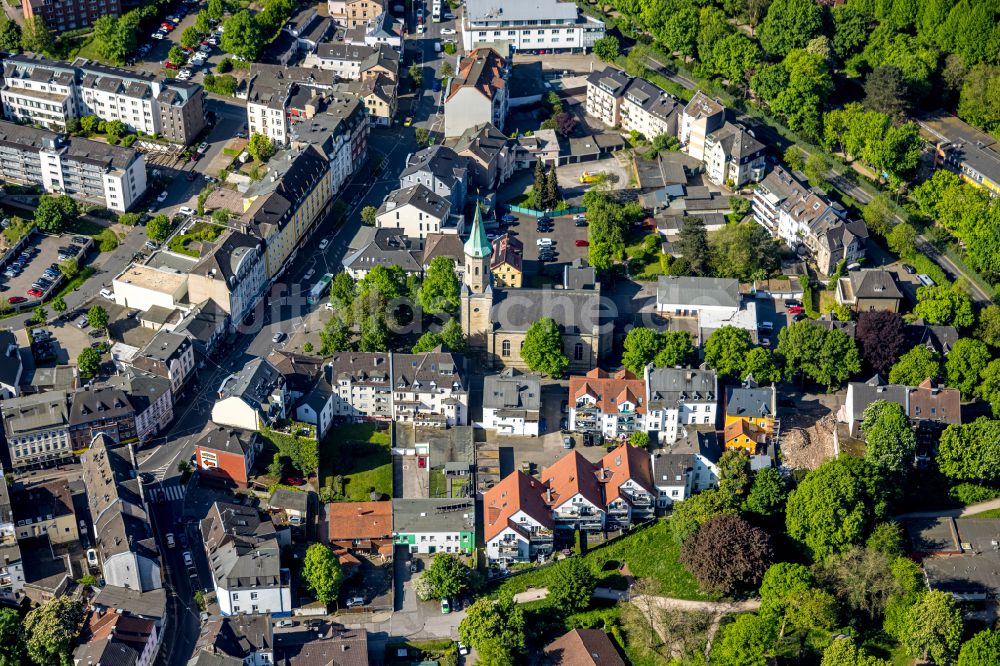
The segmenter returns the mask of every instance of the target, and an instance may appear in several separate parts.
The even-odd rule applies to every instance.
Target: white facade
[[[469,86],[463,86],[451,95],[445,102],[445,137],[459,137],[468,129],[484,123],[491,123],[502,130],[508,109],[507,94],[507,88],[499,88],[492,98],[485,95],[475,87]]]
[[[450,213],[450,206],[446,206],[442,209],[444,214],[431,213],[411,204],[407,204],[384,212],[376,217],[376,227],[380,229],[386,228],[393,229],[399,229],[403,235],[412,238],[425,239],[429,233],[441,233]]]
[[[215,402],[212,408],[212,421],[219,424],[251,431],[259,431],[263,424],[257,409],[238,396],[231,396]]]
[[[586,50],[606,34],[603,22],[581,14],[573,3],[554,0],[542,0],[536,3],[521,3],[503,6],[506,13],[490,0],[470,0],[461,16],[463,45],[467,52],[479,46],[502,42],[511,43],[518,51],[557,50]]]
[[[484,407],[482,427],[489,430],[494,430],[501,434],[507,435],[537,437],[539,433],[539,420],[538,413],[531,414],[522,410],[520,413],[506,413],[513,411],[502,408],[490,408]]]
[[[599,529],[604,527],[607,513],[605,506],[600,506],[589,500],[582,493],[577,493],[559,504],[552,507],[552,516],[557,526],[562,525],[586,525],[590,529]]]
[[[288,122],[283,108],[272,108],[265,104],[249,101],[247,102],[247,112],[249,134],[261,134],[268,137],[274,145],[279,147],[287,144],[289,132]]]
[[[65,131],[67,119],[80,116],[76,109],[75,91],[73,85],[53,80],[43,82],[15,77],[5,77],[5,87],[0,92],[0,98],[3,104],[4,117],[10,120],[28,120],[54,131]]]
[[[101,566],[103,577],[108,585],[136,590],[147,591],[151,589],[160,589],[162,585],[160,566],[158,561],[138,554],[132,550],[126,550],[102,559]]]
[[[214,587],[221,614],[225,616],[241,614],[288,614],[292,611],[291,593],[289,584],[271,587],[259,587],[251,589],[230,590],[220,585],[213,577]]]
[[[159,110],[151,88],[149,93],[139,98],[126,95],[122,89],[106,90],[95,87],[86,87],[79,90],[80,109],[81,115],[93,115],[108,121],[120,120],[131,129],[148,134],[158,133]]]
[[[519,511],[510,516],[510,521],[514,522],[524,533],[513,528],[508,525],[494,537],[486,542],[486,554],[489,561],[510,563],[519,562],[529,562],[533,560],[536,554],[529,539],[524,535],[540,530],[548,531],[549,528],[543,525],[524,511]],[[551,550],[552,542],[550,537],[545,543],[548,547],[547,552]]]

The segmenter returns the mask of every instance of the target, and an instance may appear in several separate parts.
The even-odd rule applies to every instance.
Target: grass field
[[[993,509],[966,516],[962,516],[962,518],[973,519],[1000,519],[1000,509]]]
[[[598,579],[598,585],[619,588],[623,587],[623,581],[618,571],[618,564],[625,562],[634,576],[650,579],[654,585],[653,593],[669,597],[694,600],[715,600],[721,597],[704,593],[699,590],[697,582],[679,561],[679,547],[670,534],[667,520],[661,520],[652,526],[622,538],[608,546],[587,553],[583,558],[590,564]],[[561,563],[513,577],[502,584],[498,590],[514,594],[532,588],[547,588],[556,570],[563,564]]]
[[[390,437],[387,430],[378,430],[375,425],[363,424],[352,424],[333,428],[320,447],[320,462],[319,473],[322,486],[334,486],[333,479],[337,474],[344,478],[343,501],[370,501],[370,488],[386,497],[392,497],[393,488]]]

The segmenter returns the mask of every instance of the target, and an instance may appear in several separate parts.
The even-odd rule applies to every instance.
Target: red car
[[[305,480],[301,478],[297,477],[289,477],[287,480],[288,484],[294,486],[300,486],[305,485]]]
[[[174,30],[176,26],[167,22],[165,22],[161,24],[161,28],[162,28],[169,32]]]
[[[179,66],[169,61],[167,61],[164,66],[168,69],[172,69],[174,70],[179,69]]]
[[[794,315],[803,313],[803,306],[790,306],[786,309],[788,313]]]
[[[38,289],[33,288],[29,290],[28,290],[26,295],[38,298],[36,297],[40,297],[44,294],[43,293],[42,291]]]
[[[19,304],[25,302],[27,299],[21,296],[13,296],[8,299],[8,304]]]
[[[575,245],[578,247],[585,247],[589,246],[589,241],[581,239],[575,241]]]

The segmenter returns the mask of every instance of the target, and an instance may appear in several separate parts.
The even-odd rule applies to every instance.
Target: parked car
[[[37,288],[33,288],[26,291],[27,295],[32,297],[39,298],[43,295],[43,291]]]
[[[579,239],[575,241],[575,245],[578,247],[588,247],[589,245],[589,241],[584,239]]]
[[[454,29],[450,28],[442,28],[440,32],[440,34],[445,35],[455,35],[456,31]]]
[[[351,608],[364,606],[365,604],[364,598],[359,596],[355,596],[348,599],[345,604],[347,608]]]
[[[443,614],[449,614],[451,611],[451,607],[448,599],[446,598],[441,600],[440,605],[442,615]]]
[[[189,217],[194,215],[196,211],[190,207],[184,206],[179,209],[178,214]]]
[[[156,201],[160,203],[164,202],[167,198],[168,194],[166,190],[164,190],[156,197]]]
[[[908,274],[912,275],[916,274],[916,269],[912,266],[905,263],[901,265],[902,270]]]
[[[573,449],[573,439],[568,436],[563,436],[563,449]]]
[[[536,240],[536,245],[540,247],[550,247],[554,244],[551,238],[543,237]]]
[[[287,480],[289,485],[296,486],[301,486],[306,484],[305,480],[299,477],[289,477]]]
[[[165,536],[166,543],[168,548],[174,548],[176,544],[175,538],[173,533],[167,533]]]
[[[577,214],[573,216],[573,221],[576,222],[581,221],[585,221],[587,217],[583,214]]]
[[[291,620],[282,620],[277,622],[275,626],[279,628],[286,628],[295,626],[295,622]]]
[[[166,61],[164,65],[166,69],[175,70],[179,69],[179,66],[170,61]]]
[[[18,304],[23,303],[28,299],[22,296],[13,296],[8,298],[8,303],[14,305]]]
[[[81,316],[76,324],[78,328],[82,329],[86,328],[89,324],[88,318],[85,316]]]
[[[285,335],[283,332],[279,331],[272,336],[272,342],[274,343],[278,343],[280,342],[284,339]]]
[[[105,288],[100,291],[101,298],[102,297],[109,300],[114,300],[114,293],[111,289]]]
[[[192,555],[190,551],[183,551],[182,556],[185,566],[189,567],[193,567],[193,559]]]

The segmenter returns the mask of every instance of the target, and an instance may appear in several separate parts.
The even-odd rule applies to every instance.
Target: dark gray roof
[[[878,299],[902,299],[902,295],[891,272],[879,269],[866,269],[848,273],[855,298]]]
[[[219,390],[220,399],[236,396],[242,398],[255,408],[260,408],[262,404],[268,402],[271,392],[284,381],[281,373],[262,358],[256,358],[240,370],[226,378]]]
[[[229,427],[212,424],[212,425],[197,442],[195,446],[200,448],[240,455],[245,455],[255,444],[259,437],[258,433]]]
[[[401,173],[399,178],[418,173],[429,173],[452,188],[465,179],[467,170],[464,164],[464,159],[457,155],[452,149],[439,145],[435,145],[412,154],[407,161],[407,165]]]
[[[468,152],[474,155],[487,164],[492,162],[512,141],[491,123],[483,123],[467,128],[458,139],[453,147],[456,153]]]
[[[660,367],[651,369],[647,383],[649,394],[649,408],[670,408],[687,401],[709,401],[716,400],[717,377],[715,371],[709,369]]]
[[[361,270],[366,271],[379,265],[386,266],[399,266],[404,272],[420,274],[423,270],[422,262],[424,245],[423,239],[407,237],[401,233],[402,229],[383,228],[375,229],[369,241],[361,247],[346,255],[343,260],[344,267],[349,270]]]
[[[234,289],[236,285],[236,276],[242,262],[252,260],[254,255],[258,254],[261,243],[259,239],[235,230],[229,230],[222,235],[212,247],[208,254],[201,258],[191,271],[194,274],[213,277],[217,276],[224,281],[230,289]]]
[[[595,269],[587,264],[583,258],[578,258],[564,267],[563,278],[563,288],[570,290],[580,290],[593,289],[597,283],[597,278]]]
[[[209,620],[203,624],[195,648],[195,654],[202,651],[217,655],[222,654],[242,661],[258,652],[272,651],[274,645],[272,623],[269,615],[239,615]]]
[[[403,499],[397,498],[392,500],[393,530],[395,534],[405,534],[426,532],[475,531],[476,512],[474,499],[431,498]]]
[[[514,409],[538,412],[541,405],[541,376],[535,373],[525,374],[513,368],[508,368],[498,374],[487,375],[484,379],[483,398],[483,407],[488,408],[510,410]]]
[[[289,488],[277,488],[272,494],[268,501],[268,505],[273,509],[289,509],[304,513],[308,510],[310,498],[310,493],[306,491],[287,489]]]
[[[360,62],[377,52],[377,49],[367,45],[361,44],[352,44],[344,42],[328,42],[317,45],[316,54],[319,58],[326,59],[343,61]]]
[[[124,392],[120,389],[108,386],[77,391],[72,396],[72,403],[70,415],[70,425],[74,426],[103,420],[124,418],[135,413],[133,408]]]
[[[663,452],[657,451],[652,456],[652,467],[653,481],[656,486],[673,486],[686,484],[686,474],[692,470],[694,466],[691,452]]]
[[[80,162],[111,170],[127,168],[138,156],[135,150],[123,147],[76,137],[65,137],[49,130],[4,121],[0,121],[0,144],[22,149],[37,151],[45,150],[62,154],[63,159]]]
[[[660,276],[657,282],[657,302],[661,304],[677,304],[690,306],[696,308],[703,306],[729,307],[738,308],[740,304],[739,281],[735,279],[681,276]]]
[[[276,635],[275,666],[369,666],[367,632],[363,629],[346,629],[339,625],[333,625],[318,635],[314,632],[284,632]]]
[[[255,508],[221,502],[216,502],[210,509],[207,517],[201,521],[200,528],[214,578],[231,590],[284,586],[289,584],[287,573],[282,571],[280,546],[274,527],[269,518],[262,518]]]
[[[509,331],[527,331],[531,324],[545,317],[551,317],[565,334],[596,334],[604,317],[604,311],[601,304],[600,293],[596,290],[585,290],[519,289],[509,290],[499,289],[494,291],[492,315],[495,326],[500,330]]]
[[[718,441],[717,432],[713,429],[701,429],[689,426],[685,430],[685,436],[666,449],[663,453],[676,454],[684,454],[688,455],[697,454],[714,463],[720,459],[722,454],[722,447]]]
[[[719,129],[709,135],[723,145],[726,155],[741,160],[762,155],[766,147],[752,135],[743,125],[727,122]]]
[[[107,380],[106,385],[116,387],[122,390],[137,415],[142,413],[165,394],[170,394],[171,387],[169,380],[154,374],[132,368],[128,368],[123,374],[112,376]]]
[[[911,348],[919,344],[924,345],[943,356],[947,355],[960,337],[957,329],[951,326],[931,325],[925,324],[922,319],[904,327],[908,340],[908,347]]]
[[[178,357],[190,344],[187,338],[182,335],[163,329],[158,332],[141,352],[141,355],[148,358],[162,363],[166,363]]]
[[[8,438],[17,434],[48,428],[59,428],[69,424],[69,409],[66,391],[59,390],[7,399],[0,403],[5,431]]]
[[[16,338],[12,332],[7,330],[0,330],[0,383],[16,387],[20,381],[23,365]]]
[[[152,619],[159,619],[165,616],[166,592],[163,587],[145,592],[111,585],[107,585],[97,590],[93,602],[109,609],[126,610],[134,615]]]
[[[467,391],[467,377],[464,372],[464,358],[459,355],[443,351],[439,348],[435,351],[418,354],[392,354],[393,387],[418,387],[429,390],[432,384],[460,391]]]
[[[740,416],[749,418],[776,417],[775,392],[774,387],[729,387],[727,391],[726,416]]]
[[[321,90],[332,88],[336,78],[332,72],[312,68],[288,67],[277,65],[254,63],[250,70],[250,82],[247,101],[264,105],[274,109],[283,109],[286,101],[297,85]]]

